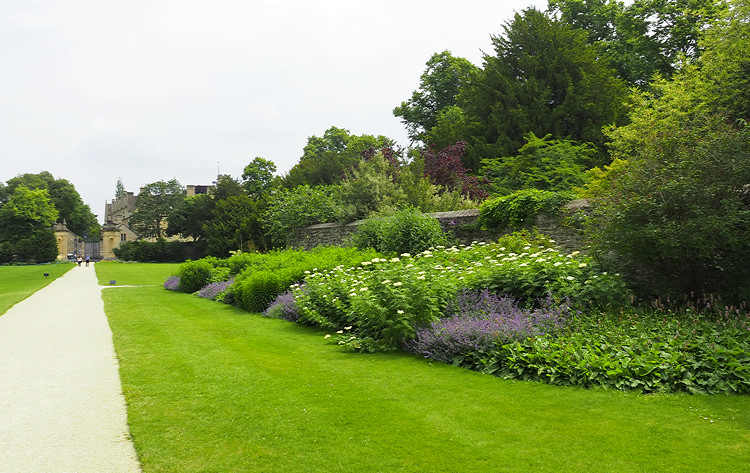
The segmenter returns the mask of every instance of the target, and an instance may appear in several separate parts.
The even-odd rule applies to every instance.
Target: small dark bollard
[[[49,273],[43,273],[43,275],[46,279],[47,278],[49,277]]]
[[[116,284],[116,280],[110,280],[109,283],[110,285],[114,285]]]

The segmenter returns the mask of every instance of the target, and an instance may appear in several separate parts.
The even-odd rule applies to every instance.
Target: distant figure
[[[81,256],[78,256],[77,259],[77,263],[78,267],[80,267],[82,262],[82,260]]]
[[[86,256],[85,261],[86,268],[87,267],[89,266],[89,256]]]

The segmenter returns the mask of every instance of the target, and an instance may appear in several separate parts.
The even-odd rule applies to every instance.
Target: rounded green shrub
[[[385,216],[377,216],[366,220],[361,224],[353,238],[354,243],[359,249],[372,248],[382,253],[398,254],[403,253],[417,254],[429,248],[447,244],[447,237],[437,219],[414,208],[407,208]]]
[[[178,290],[188,293],[192,293],[198,291],[210,282],[212,277],[213,266],[209,261],[203,260],[189,261],[181,265],[178,271],[178,275],[180,279]]]
[[[278,295],[282,292],[280,279],[275,272],[267,271],[257,271],[246,276],[236,283],[233,289],[235,301],[245,310],[259,313],[265,311]]]

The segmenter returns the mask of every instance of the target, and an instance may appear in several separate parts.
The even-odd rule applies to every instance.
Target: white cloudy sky
[[[48,171],[73,183],[93,212],[103,217],[105,202],[112,199],[118,177],[131,192],[150,182],[176,178],[183,184],[211,184],[219,170],[239,178],[245,165],[257,155],[274,161],[282,174],[297,162],[309,135],[321,135],[330,125],[345,128],[356,134],[382,134],[408,146],[405,129],[391,111],[416,89],[428,58],[444,49],[481,65],[482,51],[491,52],[490,35],[497,35],[513,13],[529,6],[546,7],[546,0],[468,0],[464,2],[435,0],[202,0],[1,0],[0,9],[0,182],[26,172]]]

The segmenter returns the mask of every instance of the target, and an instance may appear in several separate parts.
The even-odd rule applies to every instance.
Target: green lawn
[[[74,263],[65,262],[59,263],[25,266],[0,266],[0,315],[4,314],[7,310],[15,304],[25,299],[38,290],[46,286],[55,279],[59,277],[69,270],[74,267]],[[50,275],[47,277],[43,276],[46,273]]]
[[[325,342],[321,333],[283,321],[267,319],[224,305],[156,287],[105,289],[105,307],[114,335],[133,438],[145,472],[538,472],[739,472],[750,466],[750,397],[627,394],[621,392],[554,387],[541,384],[507,381],[403,354],[348,354]]]
[[[100,285],[110,285],[110,281],[116,281],[115,285],[163,285],[164,281],[170,276],[175,275],[180,265],[176,263],[129,263],[110,261],[105,262],[99,262],[95,264],[98,281]]]

